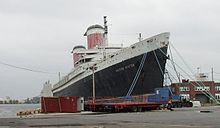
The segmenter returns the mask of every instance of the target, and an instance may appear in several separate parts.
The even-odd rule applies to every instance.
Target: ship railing
[[[98,49],[102,49],[115,48],[119,49],[123,48],[123,44],[121,43],[115,43],[113,44],[108,44],[108,46],[98,46]]]
[[[82,66],[80,66],[75,69],[75,70],[68,74],[68,79],[71,79],[80,73],[84,71]]]
[[[63,77],[62,78],[59,82],[54,85],[54,89],[55,88],[59,87],[63,85],[71,79],[75,77],[85,71],[84,67],[82,66],[78,66],[80,67],[77,67],[71,72],[65,76]]]
[[[58,83],[54,85],[55,88],[60,86],[67,82],[69,80],[68,75],[66,76],[64,76]]]

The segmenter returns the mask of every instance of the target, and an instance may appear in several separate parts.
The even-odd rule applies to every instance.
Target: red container
[[[58,99],[60,98],[56,97],[41,97],[41,109],[43,113],[47,113],[60,112],[60,107],[59,100]]]
[[[71,113],[72,112],[77,112],[77,99],[79,98],[75,97],[59,97],[59,101],[61,108],[61,112]]]
[[[61,112],[72,113],[77,112],[77,101],[78,97],[74,96],[68,97],[70,96],[65,96],[67,97],[41,97],[41,108],[43,113],[56,113]]]

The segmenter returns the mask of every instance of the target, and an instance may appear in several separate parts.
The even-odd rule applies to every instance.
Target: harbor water
[[[16,114],[20,111],[26,110],[29,109],[33,109],[40,108],[40,104],[0,104],[0,118],[16,118],[17,116]]]

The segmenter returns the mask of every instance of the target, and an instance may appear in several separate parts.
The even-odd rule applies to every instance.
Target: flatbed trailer
[[[91,100],[86,101],[85,104],[85,109],[86,111],[103,112],[137,112],[153,110],[164,108],[168,103],[168,101],[156,102],[148,102],[146,99],[148,98],[145,96],[133,96],[129,98],[128,99],[124,97],[112,98],[108,98],[96,99],[95,101]]]

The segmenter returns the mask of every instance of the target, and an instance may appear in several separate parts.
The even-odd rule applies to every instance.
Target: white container
[[[190,101],[193,103],[193,107],[201,107],[201,105],[200,101]]]
[[[79,97],[77,100],[77,111],[79,112],[84,111],[84,97]]]

